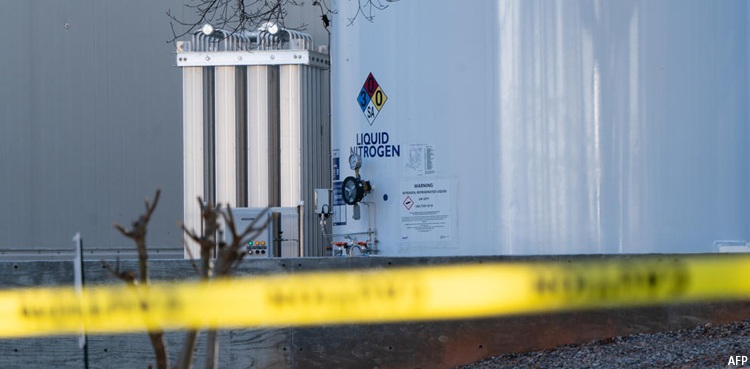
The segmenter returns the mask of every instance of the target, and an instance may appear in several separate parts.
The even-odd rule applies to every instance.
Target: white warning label
[[[400,209],[401,221],[401,240],[405,242],[445,242],[451,240],[455,231],[455,218],[452,186],[449,180],[424,179],[422,180],[411,180],[402,182],[401,191],[401,205]]]
[[[404,155],[404,175],[414,177],[432,175],[436,173],[435,164],[435,148],[433,145],[423,144],[412,144],[408,146],[408,155]]]

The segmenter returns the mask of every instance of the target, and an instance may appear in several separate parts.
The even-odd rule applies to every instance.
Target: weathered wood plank
[[[0,340],[0,368],[7,368],[11,369],[22,368],[65,368],[83,368],[83,351],[78,348],[78,342],[76,337],[65,336],[61,337],[30,338],[20,339]]]
[[[153,350],[147,335],[143,334],[110,335],[92,336],[89,341],[90,362],[92,368],[147,368],[150,363],[152,366],[155,362]],[[182,350],[184,339],[186,333],[182,331],[167,332],[164,336],[171,364],[175,364]],[[230,368],[229,351],[229,332],[220,332],[219,339],[220,367]],[[206,332],[201,332],[198,338],[198,343],[195,349],[194,363],[196,368],[203,368],[205,359]]]
[[[228,368],[254,369],[259,368],[279,369],[292,367],[293,350],[291,339],[291,329],[287,328],[283,329],[249,330],[229,330],[231,347],[230,360]]]
[[[0,288],[17,288],[37,286],[51,286],[69,284],[73,284],[73,262],[68,262],[48,261],[50,262],[38,261],[29,262],[21,261],[14,262],[0,262]]]

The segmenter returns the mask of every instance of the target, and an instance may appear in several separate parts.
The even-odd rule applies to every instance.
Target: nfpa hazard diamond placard
[[[363,113],[371,126],[387,100],[387,97],[384,91],[371,72],[366,79],[358,95],[357,100],[358,104],[363,112]]]

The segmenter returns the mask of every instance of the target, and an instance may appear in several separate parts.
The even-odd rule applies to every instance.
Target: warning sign
[[[386,94],[371,72],[366,79],[357,97],[357,103],[368,121],[371,126],[387,100]]]
[[[402,182],[403,207],[401,209],[401,241],[406,242],[443,242],[452,241],[456,230],[455,204],[453,191],[450,180],[423,179]]]
[[[404,207],[408,210],[410,210],[414,204],[414,203],[410,196],[407,195],[404,201],[403,202]]]

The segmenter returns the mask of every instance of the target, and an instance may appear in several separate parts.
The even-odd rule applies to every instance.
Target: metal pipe
[[[299,254],[300,257],[304,257],[305,253],[304,246],[305,248],[304,235],[304,201],[300,201],[297,206],[298,216],[298,223]]]
[[[377,250],[377,219],[376,215],[377,213],[375,208],[376,206],[376,202],[361,202],[368,206],[368,241],[372,246],[375,253]],[[370,222],[372,219],[372,227]],[[369,211],[372,210],[372,213]]]
[[[258,42],[258,32],[244,30],[235,32],[231,32],[223,29],[216,29],[209,24],[205,24],[201,29],[194,32],[193,37],[193,43],[198,48],[192,51],[237,51],[250,49],[251,45]]]

